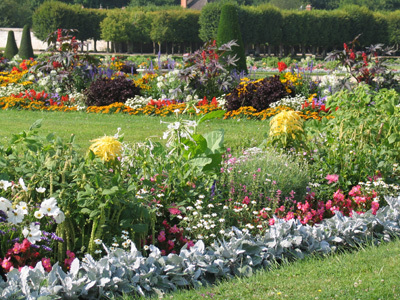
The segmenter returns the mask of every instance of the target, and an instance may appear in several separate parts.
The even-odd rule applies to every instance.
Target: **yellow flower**
[[[270,122],[270,131],[269,136],[278,136],[283,134],[292,135],[293,139],[295,137],[294,133],[299,132],[303,132],[303,122],[300,116],[294,111],[282,111],[273,118]]]
[[[116,158],[121,154],[122,150],[122,144],[116,138],[109,136],[106,136],[90,141],[94,143],[89,147],[90,151],[91,149],[95,155],[99,157],[104,161],[108,161]]]

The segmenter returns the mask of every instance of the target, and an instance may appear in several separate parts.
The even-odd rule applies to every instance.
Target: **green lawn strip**
[[[330,255],[326,257],[311,257],[268,270],[257,271],[255,275],[248,278],[238,278],[220,283],[215,286],[196,290],[182,291],[167,295],[163,298],[176,300],[205,299],[243,300],[252,299],[294,299],[299,300],[322,299],[341,299],[345,300],[356,299],[380,299],[384,300],[393,299],[400,299],[400,272],[398,267],[400,263],[400,240],[378,246],[369,246],[356,251]],[[124,300],[134,299],[125,295]]]
[[[173,122],[177,119],[173,117],[132,116],[124,114],[88,114],[84,112],[67,112],[26,111],[9,110],[5,111],[0,111],[0,142],[10,138],[14,134],[26,130],[38,119],[43,119],[42,126],[40,132],[44,134],[54,133],[67,142],[72,134],[76,135],[76,143],[84,149],[88,148],[90,144],[90,140],[106,135],[113,135],[117,132],[117,128],[121,128],[121,134],[124,133],[124,141],[129,143],[138,142],[142,142],[149,138],[155,141],[159,141],[163,142],[162,137],[163,133],[167,128],[167,124],[159,122]],[[203,133],[222,128],[225,132],[225,145],[234,149],[238,149],[257,146],[263,141],[264,135],[268,132],[269,122],[265,121],[241,120],[208,120],[199,126],[199,133]]]

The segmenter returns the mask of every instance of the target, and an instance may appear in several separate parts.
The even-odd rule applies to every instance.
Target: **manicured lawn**
[[[159,122],[174,122],[176,118],[170,117],[166,118],[143,116],[133,116],[122,114],[88,114],[84,112],[58,112],[24,111],[8,110],[6,111],[0,111],[0,141],[5,138],[10,138],[12,134],[20,132],[29,128],[32,123],[39,119],[43,119],[41,132],[45,134],[53,132],[65,140],[69,140],[70,134],[75,134],[76,138],[76,143],[85,149],[90,145],[90,140],[97,138],[104,135],[113,135],[117,132],[117,128],[120,128],[126,142],[141,142],[149,138],[155,141],[162,141],[163,132],[167,129],[167,124]],[[225,130],[225,145],[234,149],[238,149],[257,146],[261,143],[265,135],[268,131],[269,126],[267,121],[237,120],[213,120],[202,123],[199,127],[199,132],[203,133],[221,128]]]
[[[165,299],[185,300],[194,299],[222,299],[226,300],[253,299],[294,299],[298,300],[323,299],[340,299],[344,300],[357,299],[378,299],[387,300],[400,298],[400,273],[398,267],[400,263],[400,242],[399,240],[379,246],[369,246],[356,252],[336,254],[323,258],[314,257],[281,266],[274,267],[269,271],[260,271],[255,275],[249,278],[240,278],[221,283],[214,287],[204,288],[198,290],[182,291],[165,296]],[[123,299],[133,299],[128,296]]]

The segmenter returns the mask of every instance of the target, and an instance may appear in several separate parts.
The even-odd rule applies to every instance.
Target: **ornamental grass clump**
[[[294,111],[283,111],[278,114],[270,121],[269,142],[273,145],[277,147],[286,148],[294,148],[298,150],[306,148],[305,141],[304,143],[305,135],[303,125],[303,121],[301,117]]]

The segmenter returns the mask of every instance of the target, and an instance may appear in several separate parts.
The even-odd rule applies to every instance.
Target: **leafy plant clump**
[[[276,102],[285,97],[289,94],[286,87],[280,80],[279,76],[274,76],[270,77],[267,77],[263,79],[249,82],[245,80],[240,83],[239,86],[229,93],[226,97],[226,109],[230,111],[238,109],[244,106],[250,106],[254,107],[257,111],[261,111],[265,109],[269,108],[272,103]]]
[[[126,103],[127,99],[135,97],[136,95],[140,95],[140,88],[134,84],[131,80],[127,79],[124,77],[117,77],[113,79],[106,77],[101,77],[91,83],[88,89],[84,93],[86,96],[86,104],[89,106],[106,106],[118,102]]]

